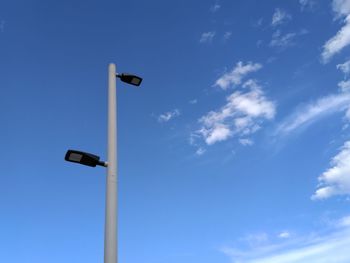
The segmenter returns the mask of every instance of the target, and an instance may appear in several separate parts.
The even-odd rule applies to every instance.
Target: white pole
[[[108,164],[107,169],[106,192],[105,231],[104,263],[117,263],[117,214],[117,150],[117,112],[116,79],[116,66],[112,62],[109,66],[108,95],[108,147]]]

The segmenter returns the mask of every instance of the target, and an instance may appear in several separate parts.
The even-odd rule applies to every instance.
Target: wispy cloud
[[[292,18],[292,16],[282,9],[278,8],[276,8],[274,13],[272,17],[271,25],[273,26],[277,26],[287,22],[288,20],[289,22]]]
[[[283,34],[282,34],[281,30],[277,30],[273,33],[271,42],[269,44],[270,47],[286,48],[287,47],[294,46],[295,44],[295,39],[299,36],[307,34],[309,32],[306,30],[302,30],[299,32],[294,32]]]
[[[314,8],[315,4],[316,4],[314,0],[299,0],[299,1],[301,8],[302,11],[308,10],[312,10]]]
[[[218,11],[221,7],[221,5],[217,2],[212,6],[210,7],[210,11],[214,13]]]
[[[350,13],[350,1],[348,0],[333,0],[332,4],[332,8],[335,13],[336,17],[337,18],[338,18],[349,15]]]
[[[291,236],[290,232],[286,231],[284,231],[278,234],[279,239],[280,238],[285,239],[292,237]]]
[[[220,78],[216,80],[215,85],[220,87],[220,88],[225,90],[231,86],[233,85],[237,85],[241,84],[243,78],[248,74],[257,71],[262,68],[262,64],[249,62],[245,64],[243,62],[239,61],[236,65],[230,72],[223,74]]]
[[[345,142],[340,151],[337,155],[332,158],[331,163],[332,167],[327,170],[318,178],[319,182],[319,187],[316,191],[312,198],[314,200],[325,199],[335,195],[350,195],[350,141]]]
[[[204,148],[200,147],[199,147],[196,152],[196,155],[200,156],[204,154],[206,151]]]
[[[199,41],[201,43],[211,43],[213,40],[216,34],[214,31],[208,31],[210,32],[206,32],[202,33],[202,34]]]
[[[338,67],[336,68],[342,71],[346,77],[348,77],[350,72],[350,60],[347,61],[341,64],[339,64],[335,67]]]
[[[344,111],[350,107],[350,93],[339,92],[339,93],[323,97],[319,99],[315,102],[310,103],[298,109],[284,120],[277,128],[277,134],[281,135],[285,135],[295,131],[302,127],[306,126],[321,118],[333,113],[338,112]]]
[[[261,242],[254,245],[248,243],[248,248],[244,249],[226,246],[221,248],[220,251],[231,259],[232,263],[311,263],[350,262],[350,255],[347,250],[350,246],[350,232],[349,217],[343,217],[345,218],[338,220],[344,224],[335,225],[328,234],[320,235],[314,233],[302,236],[292,237],[287,234],[289,232],[282,232],[283,236],[288,236],[287,238],[279,238],[274,240],[266,234],[266,238]]]
[[[333,56],[341,52],[344,48],[350,44],[350,0],[333,0],[332,6],[335,13],[335,19],[343,19],[344,26],[336,33],[336,35],[331,38],[324,44],[322,53],[321,58],[323,63],[328,63]]]
[[[336,67],[344,73],[344,78],[345,80],[340,81],[338,84],[342,92],[350,92],[350,80],[348,79],[350,72],[350,60],[347,61],[341,64],[338,64]]]
[[[340,81],[338,84],[338,85],[340,88],[342,92],[349,92],[350,90],[350,80],[346,80],[344,81]]]
[[[261,123],[265,120],[271,120],[275,114],[275,103],[266,98],[262,89],[255,81],[251,80],[245,83],[245,89],[243,92],[239,91],[234,92],[226,98],[226,104],[217,111],[211,111],[199,119],[200,124],[202,125],[198,132],[209,146],[217,142],[226,140],[234,135],[242,137],[252,134],[259,130]]]
[[[180,111],[178,109],[174,109],[174,110],[166,112],[160,115],[159,114],[158,121],[161,122],[167,122],[176,117],[180,116]]]
[[[344,19],[344,21],[345,25],[337,32],[335,36],[334,36],[330,39],[324,44],[322,53],[321,55],[323,64],[324,63],[328,63],[332,57],[336,54],[341,52],[344,48],[350,44],[350,15]]]
[[[244,138],[240,138],[239,141],[240,144],[244,146],[250,146],[254,144],[254,142],[250,139]]]
[[[271,47],[281,47],[283,48],[294,45],[295,43],[293,42],[297,34],[296,33],[292,33],[282,34],[280,30],[278,30],[274,32],[272,36],[272,39],[269,45]]]

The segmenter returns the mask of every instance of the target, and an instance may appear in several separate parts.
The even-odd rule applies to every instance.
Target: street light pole
[[[111,63],[108,68],[109,72],[108,81],[108,139],[107,144],[108,160],[106,184],[106,196],[105,219],[105,230],[104,263],[117,263],[117,248],[118,250],[117,241],[117,211],[118,207],[117,194],[117,178],[118,180],[117,173],[117,111],[116,68],[115,64]]]
[[[117,217],[118,209],[117,190],[118,186],[117,147],[117,101],[116,78],[119,78],[121,81],[134,86],[141,86],[142,78],[133,74],[125,73],[117,74],[115,64],[111,63],[108,69],[108,125],[107,156],[108,162],[101,161],[99,156],[86,152],[75,150],[68,150],[65,156],[65,160],[71,162],[93,167],[100,166],[107,167],[106,190],[105,222],[104,258],[104,263],[118,263],[118,253],[117,234],[118,226]]]

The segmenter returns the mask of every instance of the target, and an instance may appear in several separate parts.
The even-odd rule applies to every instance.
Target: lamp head
[[[88,166],[92,167],[96,167],[98,165],[102,166],[106,166],[106,163],[99,160],[100,158],[101,157],[92,154],[80,151],[74,150],[68,150],[65,156],[65,160],[71,162],[77,163]]]
[[[141,83],[142,82],[142,78],[138,76],[131,74],[126,73],[123,73],[115,75],[122,80],[120,81],[122,81],[126,83],[136,86],[139,86]]]

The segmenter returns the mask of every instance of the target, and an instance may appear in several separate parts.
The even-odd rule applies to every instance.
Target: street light
[[[92,154],[80,151],[72,150],[68,150],[65,156],[65,160],[71,162],[73,162],[85,165],[87,166],[96,167],[97,165],[107,167],[107,163],[102,161],[99,161],[100,157]]]
[[[120,78],[123,82],[133,85],[138,86],[141,84],[142,80],[142,78],[138,77],[138,76],[126,73],[121,73],[123,74],[116,74],[116,76]]]
[[[68,150],[65,156],[65,161],[73,162],[93,167],[99,166],[103,166],[107,168],[106,189],[105,227],[104,256],[104,263],[117,263],[118,259],[117,246],[117,204],[118,206],[117,195],[118,170],[117,167],[117,100],[116,77],[120,78],[123,82],[136,86],[138,86],[142,83],[142,78],[138,76],[126,73],[117,74],[115,64],[111,63],[108,69],[108,131],[107,148],[108,162],[99,161],[100,157],[89,153],[73,150]]]

